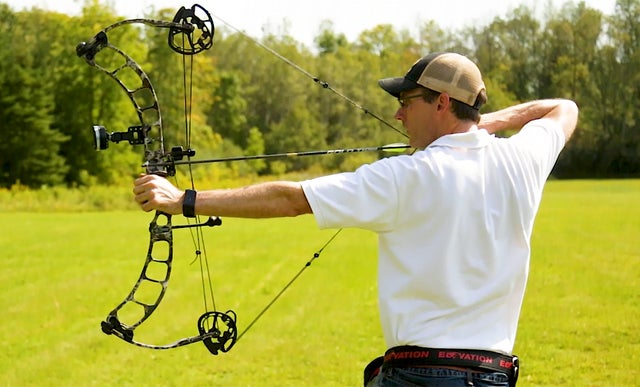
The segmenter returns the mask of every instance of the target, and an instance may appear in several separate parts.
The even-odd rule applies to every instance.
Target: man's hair
[[[456,117],[461,120],[470,120],[479,123],[481,115],[478,109],[473,108],[473,107],[452,98],[451,99],[452,103],[451,106],[451,110]],[[440,95],[441,93],[428,88],[424,88],[424,100],[429,103],[433,103]],[[481,106],[487,101],[486,90],[481,90],[476,99],[477,106]]]

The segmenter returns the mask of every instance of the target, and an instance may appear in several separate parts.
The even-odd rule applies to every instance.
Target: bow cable
[[[255,324],[271,307],[298,278],[315,260],[315,259],[319,258],[324,249],[334,240],[343,229],[344,228],[340,228],[332,235],[318,251],[314,253],[311,259],[305,263],[305,264],[292,278],[272,299],[256,316],[238,336],[236,342],[240,340]]]

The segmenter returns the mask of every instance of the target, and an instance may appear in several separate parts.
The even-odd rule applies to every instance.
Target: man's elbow
[[[563,100],[559,107],[558,118],[563,129],[565,136],[566,141],[568,141],[577,127],[578,118],[579,114],[579,109],[577,105],[574,101],[566,99],[568,100]]]

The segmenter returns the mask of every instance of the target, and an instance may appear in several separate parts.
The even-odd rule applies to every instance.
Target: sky
[[[354,41],[361,32],[381,24],[392,24],[397,30],[406,29],[412,32],[417,32],[417,26],[422,22],[433,20],[441,27],[455,29],[466,26],[479,26],[487,24],[497,16],[505,16],[520,5],[525,4],[542,16],[549,5],[557,9],[567,1],[576,3],[580,0],[384,0],[233,0],[194,0],[190,2],[182,0],[105,0],[101,3],[113,5],[116,12],[125,18],[133,18],[144,17],[152,7],[156,9],[169,8],[177,9],[183,5],[189,7],[195,2],[207,9],[214,17],[214,25],[224,25],[223,21],[255,38],[260,38],[266,26],[267,32],[279,33],[283,26],[287,27],[286,32],[297,40],[311,47],[322,20],[332,20],[334,32],[345,34],[350,41]],[[36,7],[74,15],[79,13],[85,0],[0,0],[16,11]],[[607,14],[613,14],[615,0],[584,0],[587,5],[600,10]]]

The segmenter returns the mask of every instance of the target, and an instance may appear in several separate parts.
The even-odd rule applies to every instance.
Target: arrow
[[[183,161],[174,161],[173,165],[196,164],[213,163],[237,161],[264,159],[284,158],[289,157],[298,157],[319,155],[340,154],[366,152],[381,151],[393,153],[399,153],[411,147],[401,143],[394,143],[386,145],[371,147],[347,148],[341,149],[308,151],[255,155],[236,156],[210,159]],[[164,166],[170,163],[155,163],[154,166]],[[192,156],[195,152],[188,150],[183,152]],[[175,157],[180,160],[182,157]]]

